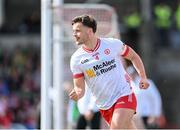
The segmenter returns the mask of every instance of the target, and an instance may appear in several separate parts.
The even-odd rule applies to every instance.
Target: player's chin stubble
[[[84,43],[80,42],[76,42],[77,45],[82,45]]]

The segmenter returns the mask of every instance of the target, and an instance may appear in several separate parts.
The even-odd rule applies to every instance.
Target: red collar
[[[84,48],[82,49],[89,53],[91,53],[95,51],[99,48],[100,44],[100,39],[98,37],[96,45],[94,49],[90,49],[83,47],[85,46],[81,47]]]

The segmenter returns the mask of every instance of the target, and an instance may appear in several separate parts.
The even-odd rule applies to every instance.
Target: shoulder
[[[73,53],[71,57],[76,57],[80,56],[85,52],[82,48],[81,46],[80,48],[79,48]]]
[[[105,44],[112,49],[113,49],[113,51],[120,53],[122,53],[124,49],[124,45],[125,45],[121,40],[114,38],[102,38],[102,43]]]
[[[103,42],[106,42],[108,44],[123,44],[123,43],[120,39],[112,38],[101,38],[102,43]]]
[[[103,40],[113,42],[123,42],[119,39],[115,38],[100,38]]]
[[[81,48],[79,48],[72,54],[71,59],[71,63],[72,61],[76,62],[81,59],[83,51],[83,49]]]

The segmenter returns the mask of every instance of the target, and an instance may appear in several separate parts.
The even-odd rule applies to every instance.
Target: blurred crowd
[[[153,5],[150,11],[151,16],[152,16],[148,24],[148,26],[150,26],[153,31],[152,30],[151,36],[153,39],[154,47],[156,47],[156,49],[163,48],[167,48],[180,49],[180,4],[180,0],[178,0],[177,3],[172,6],[165,2],[160,2]],[[129,9],[123,18],[123,24],[125,28],[125,41],[137,51],[141,50],[139,45],[138,45],[140,41],[139,40],[141,33],[142,26],[144,22],[144,18],[141,16],[142,12],[139,8],[135,7]]]
[[[152,25],[153,32],[152,36],[154,36],[153,40],[155,48],[160,48],[169,47],[177,49],[180,49],[180,43],[179,45],[180,37],[180,0],[176,0],[173,5],[169,5],[167,1],[153,3],[152,1],[150,12],[151,16],[152,16],[150,20],[149,25],[150,26]],[[139,41],[140,38],[142,25],[144,24],[144,19],[142,15],[142,11],[140,7],[136,6],[134,6],[125,11],[125,13],[121,16],[118,17],[120,18],[119,23],[124,26],[119,27],[122,34],[121,34],[124,41],[137,51],[139,51],[140,48]],[[40,12],[36,10],[35,10],[21,18],[17,23],[13,24],[8,23],[8,21],[5,21],[0,28],[0,32],[1,34],[8,33],[17,33],[21,34],[36,33],[40,33],[40,25],[41,21]],[[118,14],[118,9],[116,9],[116,10]]]
[[[21,22],[16,23],[16,25],[9,24],[8,22],[4,22],[1,28],[0,29],[0,33],[5,33],[3,34],[10,33],[17,33],[21,34],[34,33],[40,33],[40,27],[41,19],[40,12],[36,11],[34,11],[28,15],[26,15],[19,21]]]
[[[38,122],[37,124],[39,112],[37,107],[39,106],[40,96],[40,59],[39,50],[35,48],[28,46],[24,48],[17,46],[14,50],[10,51],[4,48],[0,47],[0,128],[16,128],[31,129],[38,128]]]

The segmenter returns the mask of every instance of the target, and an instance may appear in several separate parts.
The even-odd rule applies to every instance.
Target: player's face
[[[80,45],[85,43],[88,39],[88,28],[81,23],[80,22],[76,22],[78,23],[73,24],[73,35],[75,39],[77,45]]]

